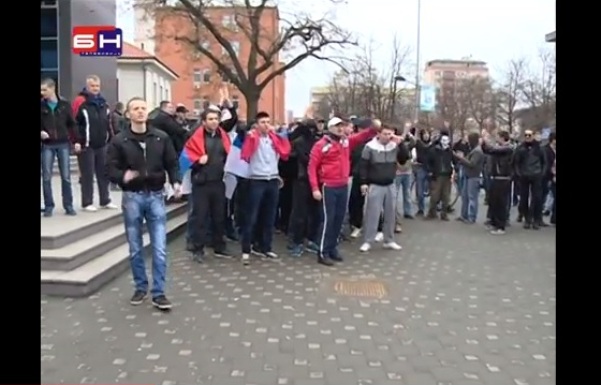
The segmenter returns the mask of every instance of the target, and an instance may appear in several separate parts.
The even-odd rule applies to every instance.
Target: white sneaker
[[[243,253],[241,259],[243,265],[249,265],[250,263],[250,254],[246,253]]]
[[[389,242],[383,244],[383,248],[387,249],[396,250],[402,250],[402,246],[398,244],[395,242]]]
[[[371,249],[371,245],[370,244],[366,242],[361,245],[359,249],[360,252],[367,252]]]
[[[99,210],[95,207],[96,206],[91,205],[87,206],[82,209],[87,212],[95,212]]]
[[[361,228],[354,228],[350,235],[351,238],[358,238],[361,234]]]
[[[383,233],[382,232],[378,232],[375,237],[375,241],[378,242],[379,242],[383,241],[384,237]]]
[[[118,206],[112,203],[109,203],[109,204],[101,206],[102,209],[118,209]]]

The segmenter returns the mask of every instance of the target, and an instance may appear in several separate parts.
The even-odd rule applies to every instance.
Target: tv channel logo
[[[121,56],[123,48],[123,34],[121,29],[113,26],[75,26],[72,31],[72,52],[81,56],[86,56],[101,57],[99,56],[110,57]]]

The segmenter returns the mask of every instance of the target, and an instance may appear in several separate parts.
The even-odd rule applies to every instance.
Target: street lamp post
[[[415,121],[417,122],[419,118],[420,108],[420,56],[421,34],[421,0],[417,0],[417,23],[416,46],[416,63],[415,86]]]
[[[397,88],[397,83],[400,82],[407,81],[405,80],[407,79],[400,75],[396,75],[393,80],[392,101],[391,100],[392,106],[391,104],[390,122],[394,122],[396,100]]]

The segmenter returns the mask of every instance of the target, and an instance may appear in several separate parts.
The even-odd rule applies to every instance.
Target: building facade
[[[170,100],[172,95],[171,84],[179,78],[177,74],[153,55],[132,44],[124,43],[123,50],[123,55],[117,59],[118,100],[125,102],[134,97],[143,97],[151,108],[159,106],[160,102],[164,100]]]
[[[179,79],[173,83],[172,99],[173,103],[181,103],[198,114],[209,104],[218,102],[218,89],[227,79],[222,78],[211,60],[199,54],[175,39],[176,35],[192,29],[190,19],[172,12],[150,16],[143,6],[135,6],[135,45],[145,47],[146,51],[153,52],[163,62],[179,74]],[[236,24],[234,20],[236,12],[242,13],[247,11],[231,7],[216,7],[205,9],[213,23],[228,40],[237,54],[238,60],[244,69],[247,64],[252,45],[249,40]],[[282,74],[269,83],[262,92],[257,110],[269,112],[274,122],[286,122],[285,105],[285,75]],[[279,34],[279,15],[276,7],[265,8],[260,21],[264,35],[265,49]],[[231,60],[221,45],[210,34],[206,36],[205,48],[209,49],[213,55],[226,61]],[[237,105],[241,119],[246,119],[247,106],[244,97],[236,87],[230,84],[229,88],[230,96]],[[275,57],[273,66],[264,73],[271,73],[284,64]]]
[[[109,102],[113,103],[117,101],[117,82],[116,78],[117,66],[117,61],[115,57],[82,57],[72,54],[71,45],[71,35],[73,26],[116,25],[116,0],[98,0],[94,1],[82,0],[41,0],[41,78],[53,78],[57,83],[60,94],[69,99],[74,97],[85,85],[86,76],[92,74],[99,76],[102,81],[102,93]]]
[[[425,84],[432,85],[442,88],[446,85],[453,83],[457,80],[462,79],[467,79],[476,77],[487,78],[489,77],[489,71],[486,62],[468,59],[463,59],[461,60],[432,60],[427,62],[426,65],[423,79]]]

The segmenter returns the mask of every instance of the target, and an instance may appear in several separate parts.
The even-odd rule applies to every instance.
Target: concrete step
[[[104,254],[127,241],[122,220],[121,212],[116,212],[115,216],[118,218],[118,222],[113,216],[108,220],[103,221],[105,228],[99,231],[90,231],[90,228],[100,228],[100,225],[92,226],[85,231],[83,236],[59,248],[41,250],[41,266],[42,270],[62,271],[70,271]],[[186,205],[171,205],[167,207],[167,214],[168,220],[186,213]]]
[[[41,294],[71,297],[83,297],[88,296],[120,275],[129,268],[129,248],[127,243],[122,243],[98,256],[68,271],[60,270],[41,270]],[[168,241],[181,234],[186,229],[187,217],[184,204],[182,212],[168,220],[167,227]],[[149,254],[150,242],[147,232],[143,237],[144,249],[147,255]],[[115,233],[107,232],[107,236],[111,235],[115,238],[119,236]]]

